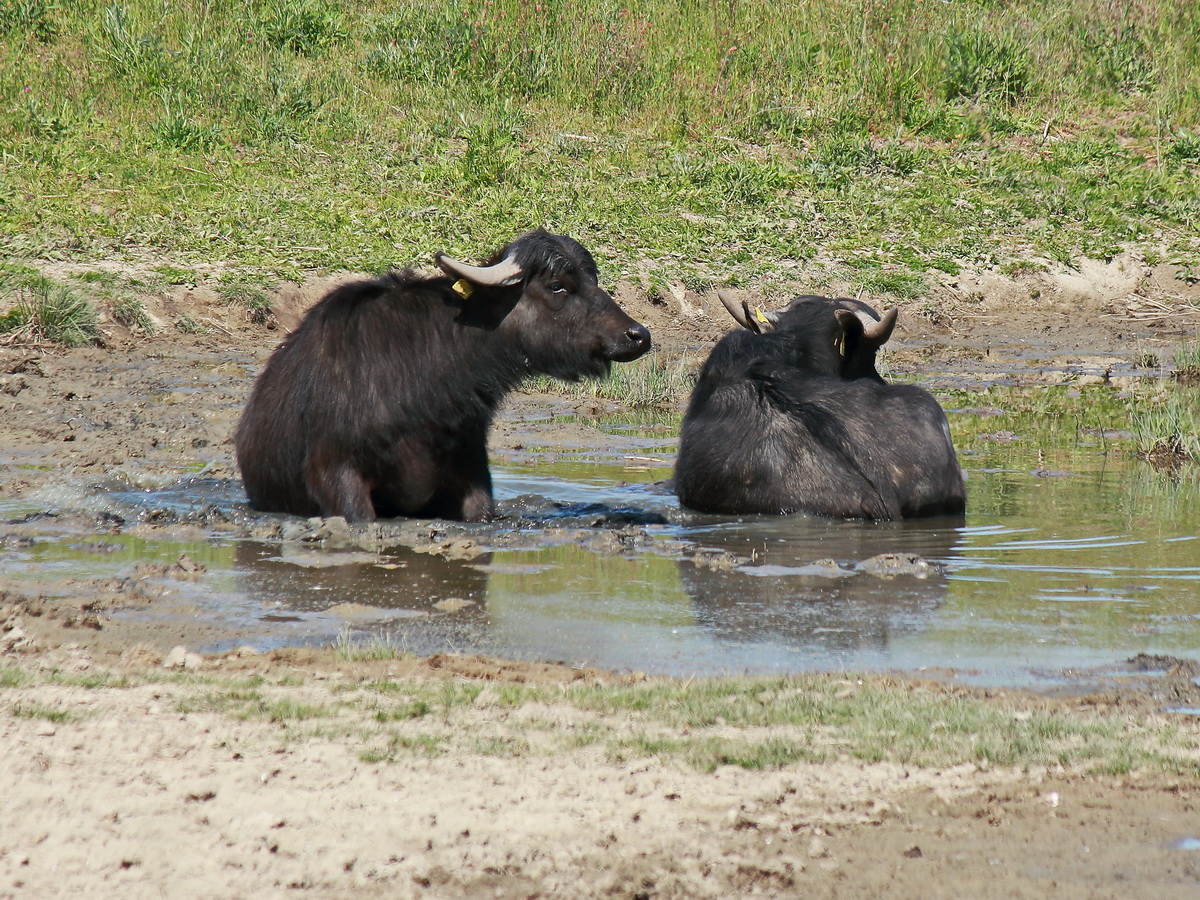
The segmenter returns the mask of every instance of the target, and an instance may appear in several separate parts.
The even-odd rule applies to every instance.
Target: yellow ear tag
[[[472,294],[474,290],[473,286],[465,279],[460,279],[452,284],[452,289],[464,299],[468,299]]]
[[[770,320],[766,316],[760,307],[755,307],[755,311],[754,309],[756,319],[761,323],[765,324],[769,324]]]

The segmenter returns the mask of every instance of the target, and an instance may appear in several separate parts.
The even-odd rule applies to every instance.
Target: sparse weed
[[[208,330],[206,326],[189,315],[184,314],[177,317],[174,323],[175,327],[180,333],[187,334],[197,334],[204,333]]]
[[[114,297],[108,301],[108,310],[113,320],[130,329],[136,329],[149,334],[154,332],[154,323],[141,301],[132,295],[121,294]]]
[[[444,755],[448,751],[447,740],[443,737],[431,735],[408,735],[392,734],[383,748],[361,750],[358,757],[367,763],[392,762],[399,759],[415,757],[422,758],[433,758]]]

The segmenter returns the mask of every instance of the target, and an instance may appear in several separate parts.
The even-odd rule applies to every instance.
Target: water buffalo
[[[494,510],[486,437],[495,409],[507,393],[529,375],[545,374],[569,380],[606,374],[612,361],[634,361],[651,347],[649,330],[628,316],[600,286],[593,256],[573,239],[539,230],[520,237],[479,266],[466,265],[440,252],[434,259],[445,275],[427,277],[407,270],[340,286],[319,301],[272,354],[254,386],[235,436],[237,458],[249,499],[255,510],[342,517],[357,522],[398,515],[488,521]]]
[[[929,393],[915,386],[886,384],[875,369],[875,353],[889,339],[897,319],[894,307],[881,317],[865,303],[844,298],[799,297],[777,314],[754,310],[723,293],[720,298],[743,329],[726,335],[717,343],[703,367],[684,418],[675,477],[676,490],[682,505],[702,512],[786,514],[804,512],[831,517],[882,520],[961,513],[966,505],[964,484],[943,410]]]

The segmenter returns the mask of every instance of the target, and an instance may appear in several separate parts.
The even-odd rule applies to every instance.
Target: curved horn
[[[738,324],[747,329],[754,330],[745,305],[738,302],[732,296],[721,290],[717,290],[717,296],[730,314]]]
[[[879,321],[863,321],[863,338],[878,347],[883,345],[891,336],[898,319],[898,307],[892,307],[884,313]]]
[[[856,320],[861,331],[862,339],[876,348],[882,346],[890,337],[896,324],[898,316],[898,307],[893,307],[885,312],[879,320],[875,318],[863,309],[848,309],[844,307],[835,311],[835,316],[844,331],[847,330],[849,322]]]
[[[746,301],[740,302],[724,291],[717,290],[718,297],[729,313],[739,325],[754,332],[761,334],[771,330],[775,327],[778,317],[776,313],[766,312],[757,307],[752,313]]]
[[[491,286],[510,286],[519,282],[523,276],[523,268],[517,263],[514,255],[510,255],[494,265],[483,267],[469,265],[454,259],[443,253],[438,253],[435,257],[437,265],[445,272],[453,277],[461,278],[476,284]]]

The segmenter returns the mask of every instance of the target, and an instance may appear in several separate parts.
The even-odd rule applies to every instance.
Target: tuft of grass
[[[505,758],[514,758],[528,755],[531,750],[531,743],[520,735],[508,735],[498,736],[494,735],[475,738],[468,746],[468,751],[478,755]]]
[[[414,655],[403,644],[403,637],[397,644],[397,638],[389,633],[374,634],[366,640],[356,640],[350,632],[347,630],[340,632],[332,650],[337,657],[348,662],[372,660],[382,660],[406,658]]]
[[[194,270],[167,264],[157,264],[153,270],[162,280],[166,285],[179,285],[195,288],[200,280],[199,274]]]
[[[1167,383],[1144,388],[1132,394],[1129,401],[1129,420],[1137,451],[1154,462],[1172,463],[1188,460],[1200,460],[1200,387]]]
[[[384,747],[367,749],[359,752],[359,758],[367,763],[393,762],[399,759],[415,757],[422,758],[433,758],[444,755],[448,752],[447,740],[443,737],[431,735],[404,735],[392,734]]]
[[[424,700],[415,700],[408,703],[377,710],[374,717],[377,722],[387,722],[402,721],[421,718],[428,716],[432,709],[430,703]]]
[[[0,317],[0,333],[16,333],[34,340],[48,341],[70,347],[81,346],[94,343],[100,338],[96,310],[72,288],[39,276],[20,279],[31,286],[15,291],[16,303]]]
[[[123,295],[112,297],[108,302],[108,309],[112,319],[128,328],[142,331],[151,335],[154,331],[154,323],[141,301],[132,295]]]
[[[319,718],[327,718],[333,715],[333,711],[329,707],[299,702],[287,696],[280,699],[255,705],[247,709],[245,713],[246,717],[263,717],[274,723],[280,724]]]
[[[164,98],[163,112],[160,118],[152,124],[152,129],[162,146],[183,151],[205,151],[210,150],[217,145],[220,139],[220,129],[216,125],[199,121],[186,114],[181,107],[179,99]]]
[[[925,294],[929,288],[923,274],[893,269],[885,269],[879,266],[871,266],[856,270],[852,278],[852,285],[872,294],[885,294],[901,299],[915,299]]]
[[[270,46],[305,55],[317,55],[327,50],[348,36],[343,23],[342,4],[328,0],[276,0],[270,3],[259,21],[259,30],[264,41]]]
[[[54,40],[59,30],[54,14],[58,4],[45,2],[45,0],[0,0],[0,37],[14,36],[31,38],[39,43],[47,44]]]
[[[68,710],[64,710],[38,703],[32,704],[17,704],[12,707],[11,712],[14,717],[45,720],[57,724],[64,723],[76,719],[75,714]]]
[[[559,393],[575,399],[601,399],[617,401],[630,408],[644,408],[676,405],[686,399],[697,379],[692,363],[685,358],[669,361],[652,352],[646,356],[631,363],[614,365],[609,375],[601,379],[576,382],[564,382],[545,376],[538,376],[528,383],[526,390],[543,393]]]
[[[946,39],[946,56],[942,90],[946,100],[965,98],[979,100],[997,100],[1004,104],[1012,104],[1026,92],[1030,79],[1030,55],[1015,32],[986,30],[982,27],[950,32]]]
[[[1180,129],[1172,135],[1165,154],[1168,159],[1181,163],[1200,164],[1200,132],[1190,131]]]
[[[264,286],[261,282],[248,276],[225,274],[217,281],[216,292],[223,301],[243,307],[247,312],[252,323],[258,325],[265,325],[271,320],[272,310],[270,299]]]
[[[1176,350],[1174,358],[1174,377],[1179,382],[1190,386],[1200,385],[1200,342],[1187,341],[1180,345]]]
[[[23,686],[29,682],[29,676],[23,669],[13,666],[4,665],[0,667],[0,688],[11,688]]]

